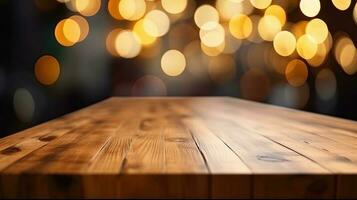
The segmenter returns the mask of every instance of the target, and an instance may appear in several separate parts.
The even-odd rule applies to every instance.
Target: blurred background
[[[111,96],[231,96],[355,120],[357,119],[357,55],[354,43],[357,39],[357,5],[355,1],[349,0],[215,0],[208,1],[178,0],[28,0],[0,0],[1,29],[0,88],[0,137],[4,136],[49,120],[97,102]]]

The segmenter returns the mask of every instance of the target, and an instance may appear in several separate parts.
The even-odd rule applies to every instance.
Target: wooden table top
[[[4,138],[0,139],[0,197],[194,197],[231,197],[254,198],[269,197],[274,198],[283,197],[338,198],[357,197],[357,122],[290,109],[226,97],[197,97],[195,98],[111,98],[75,112]]]

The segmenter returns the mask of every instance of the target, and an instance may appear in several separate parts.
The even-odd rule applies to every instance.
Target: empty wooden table
[[[0,140],[0,197],[82,197],[87,198],[110,197],[198,197],[219,198],[223,197],[254,198],[306,197],[311,198],[357,198],[357,122],[226,97],[200,98],[111,98],[78,111],[1,139]]]

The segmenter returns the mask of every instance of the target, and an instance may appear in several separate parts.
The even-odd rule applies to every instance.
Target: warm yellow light
[[[349,7],[351,3],[351,0],[332,0],[332,2],[336,8],[343,11],[343,10],[347,10]]]
[[[116,29],[115,29],[109,32],[109,33],[106,39],[106,48],[109,53],[113,56],[120,57],[120,55],[118,53],[115,48],[115,40],[118,35],[122,30],[123,29],[118,28]]]
[[[201,28],[205,23],[210,22],[218,22],[219,20],[219,15],[217,10],[213,7],[209,5],[203,5],[196,9],[196,10],[194,14],[194,20],[197,26]]]
[[[310,17],[315,17],[319,12],[321,8],[320,1],[318,0],[301,0],[299,5],[300,7],[300,9],[305,16]]]
[[[78,41],[79,42],[83,41],[87,36],[89,32],[89,25],[87,21],[84,17],[78,15],[74,15],[69,18],[75,21],[76,21],[80,28],[80,37]]]
[[[138,20],[139,19],[144,16],[146,9],[146,5],[145,0],[121,0],[119,3],[119,12],[121,16],[125,19],[132,21]]]
[[[45,56],[41,56],[36,62],[34,67],[35,75],[36,79],[42,84],[46,85],[50,85],[56,82],[60,74],[60,67],[59,63],[55,57],[48,55],[43,55]]]
[[[243,13],[244,11],[243,3],[239,1],[231,0],[217,0],[216,3],[216,7],[220,15],[223,20],[229,20],[235,15],[238,13]]]
[[[256,8],[260,9],[264,9],[266,8],[271,4],[272,0],[250,0],[251,4]]]
[[[210,61],[208,67],[208,71],[210,76],[212,80],[219,84],[223,84],[233,79],[236,73],[236,69],[235,62],[233,57],[228,55],[219,55],[221,56],[213,57]]]
[[[242,14],[238,14],[231,19],[229,23],[229,29],[232,35],[237,38],[240,39],[244,39],[248,37],[249,37],[252,32],[253,26],[252,22],[248,16]]]
[[[344,37],[338,39],[336,43],[335,50],[335,57],[337,61],[345,72],[350,75],[354,74],[357,70],[357,54],[356,49],[351,39],[345,36],[342,36]]]
[[[180,51],[176,50],[167,50],[169,51],[165,52],[161,59],[161,67],[165,74],[169,75],[170,76],[177,76],[181,74],[185,69],[186,65],[186,61],[185,57]]]
[[[284,56],[288,56],[292,54],[295,50],[296,46],[296,41],[295,37],[291,32],[287,31],[280,31],[274,38],[273,45],[275,50],[279,55]]]
[[[146,15],[143,20],[143,27],[146,33],[151,36],[154,37],[159,37],[164,35],[168,32],[170,24],[170,21],[167,15],[163,12],[159,10],[153,10],[146,14]]]
[[[272,41],[277,33],[281,31],[281,25],[279,20],[277,17],[270,15],[264,15],[260,20],[258,26],[258,31],[262,39],[266,40],[267,41]]]
[[[216,47],[223,43],[225,38],[225,32],[223,27],[219,24],[216,22],[212,21],[203,25],[201,29],[200,30],[199,35],[202,43],[209,47]]]
[[[79,25],[75,20],[71,19],[63,19],[65,20],[61,20],[56,26],[55,31],[55,36],[57,41],[63,46],[72,46],[79,41],[81,34],[80,26]]]
[[[277,5],[273,5],[269,6],[265,11],[265,14],[263,15],[271,15],[277,17],[279,19],[281,26],[284,26],[286,21],[286,14],[284,10],[281,6]]]
[[[135,57],[139,54],[141,50],[141,46],[139,37],[134,33],[131,31],[127,30],[123,30],[116,36],[115,43],[115,49],[120,56],[126,58],[131,58]]]
[[[296,48],[298,53],[302,58],[306,59],[310,59],[315,56],[315,55],[317,51],[318,45],[313,38],[309,35],[306,34],[302,36],[297,40]]]
[[[315,56],[310,59],[305,60],[309,63],[309,65],[313,67],[317,67],[324,63],[325,60],[328,52],[328,48],[327,48],[325,43],[322,43],[318,45],[317,54],[316,52]]]
[[[295,87],[298,87],[303,85],[306,81],[308,76],[308,72],[306,64],[302,61],[298,59],[293,59],[295,60],[290,61],[287,66],[285,71],[285,75],[287,80],[289,84]]]
[[[314,19],[309,22],[308,23],[305,30],[306,34],[307,34],[313,37],[316,42],[317,43],[319,44],[325,41],[328,35],[328,28],[326,24],[323,20],[317,18],[315,19]]]
[[[298,38],[305,34],[305,30],[308,22],[306,21],[300,21],[292,25],[291,30],[293,34],[294,34],[296,38]]]
[[[122,18],[119,11],[119,6],[120,0],[109,0],[108,3],[108,11],[109,13],[114,19],[121,20]]]
[[[186,9],[187,5],[187,0],[161,0],[161,4],[163,8],[163,9],[169,13],[174,14],[178,14],[182,12]]]
[[[133,31],[140,39],[141,44],[146,46],[149,45],[153,44],[156,40],[156,37],[151,36],[145,32],[143,24],[143,20],[140,20],[136,22],[134,26]]]
[[[218,46],[216,47],[209,47],[205,45],[201,42],[201,49],[203,53],[207,55],[212,57],[220,55],[224,51],[225,47],[225,42],[224,42]]]
[[[101,0],[71,0],[66,2],[66,6],[71,10],[75,12],[79,12],[81,14],[85,16],[92,16],[96,14],[99,10],[101,5]]]

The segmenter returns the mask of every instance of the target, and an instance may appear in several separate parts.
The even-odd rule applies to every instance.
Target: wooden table
[[[111,98],[78,111],[7,137],[0,140],[0,197],[86,197],[90,198],[105,197],[209,197],[215,198],[226,197],[259,198],[265,197],[276,198],[283,197],[336,198],[357,198],[357,122],[232,98],[207,97],[209,98]]]

